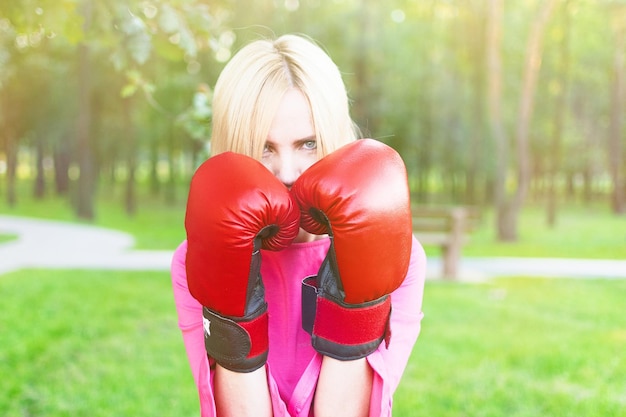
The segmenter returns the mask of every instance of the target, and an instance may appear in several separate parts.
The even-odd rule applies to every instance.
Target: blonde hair
[[[322,157],[343,145],[357,139],[358,130],[350,117],[347,92],[338,68],[327,54],[311,40],[298,35],[284,35],[274,40],[257,40],[242,48],[224,68],[216,83],[213,101],[213,120],[211,140],[211,153],[215,155],[227,151],[237,152],[260,160],[272,121],[284,94],[293,87],[300,90],[309,102],[318,145],[318,156]]]

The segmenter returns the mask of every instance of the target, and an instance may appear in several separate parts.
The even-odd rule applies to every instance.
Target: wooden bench
[[[467,240],[467,235],[477,226],[479,219],[479,211],[472,207],[460,207],[426,206],[414,205],[412,209],[413,223],[413,233],[423,246],[439,246],[442,250],[442,278],[447,279],[456,279],[458,275],[462,249]]]

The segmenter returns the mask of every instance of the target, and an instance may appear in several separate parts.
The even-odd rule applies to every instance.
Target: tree
[[[78,163],[80,173],[73,200],[78,218],[93,219],[95,190],[102,157],[99,152],[106,142],[115,140],[104,136],[96,126],[104,117],[97,112],[103,111],[102,103],[114,100],[119,104],[108,114],[128,128],[126,163],[129,172],[125,202],[128,212],[132,213],[136,205],[134,188],[136,184],[134,173],[137,160],[136,129],[129,129],[133,124],[132,120],[139,111],[150,111],[140,107],[139,103],[148,102],[153,110],[164,108],[155,101],[155,86],[149,78],[149,66],[159,67],[174,61],[179,62],[186,73],[186,104],[163,111],[173,127],[178,114],[185,110],[192,98],[192,92],[199,83],[197,75],[201,67],[201,53],[210,54],[214,51],[226,51],[231,45],[221,39],[223,19],[218,1],[212,4],[211,9],[201,0],[180,1],[156,0],[149,2],[134,0],[130,2],[118,0],[42,0],[33,5],[15,0],[6,0],[0,15],[0,65],[8,68],[13,77],[0,70],[0,88],[4,93],[11,91],[12,84],[19,84],[19,77],[14,75],[24,71],[22,56],[39,54],[54,65],[59,55],[64,60],[68,56],[57,51],[73,51],[69,73],[75,74],[75,88],[67,80],[67,72],[62,82],[66,89],[63,105],[75,107],[76,111],[74,133],[66,136],[74,139],[72,160]],[[15,128],[5,130],[5,148],[10,151],[8,159],[8,180],[13,181],[13,156],[17,147],[16,142],[43,123],[44,117],[37,118],[20,132],[16,117],[27,112],[15,112],[18,116],[4,117],[1,123]],[[114,81],[108,85],[126,84],[118,89],[100,88],[97,81],[106,78],[106,74],[113,74],[119,81]],[[54,165],[59,179],[66,178],[69,165],[66,158],[58,158],[59,166]],[[38,149],[45,150],[52,135],[35,136]],[[22,98],[28,86],[13,89]],[[152,136],[156,141],[169,135],[154,132]],[[47,49],[37,48],[45,40]],[[136,94],[145,100],[129,99]],[[3,59],[7,52],[9,58],[6,64]],[[13,45],[24,45],[15,51]],[[205,59],[207,63],[215,60]]]
[[[617,214],[626,214],[626,195],[624,175],[624,148],[622,143],[624,135],[623,125],[626,87],[626,61],[625,57],[626,39],[626,7],[614,5],[612,16],[612,26],[614,38],[613,75],[611,85],[611,99],[610,122],[607,151],[608,150],[609,170],[612,181],[612,197],[611,202],[613,212]]]
[[[93,117],[91,92],[92,88],[91,74],[92,70],[90,47],[84,40],[77,45],[76,52],[78,95],[77,99],[78,107],[78,114],[76,120],[76,131],[78,162],[80,173],[78,181],[78,189],[75,208],[78,218],[89,220],[94,219],[94,206],[93,202],[95,185],[95,172],[92,142],[92,121]],[[84,22],[83,30],[87,33],[92,30],[94,15],[92,0],[82,0],[80,16]]]
[[[569,0],[565,0],[562,5],[561,10],[561,14],[562,28],[559,32],[558,52],[556,60],[554,80],[555,89],[554,94],[554,112],[553,127],[549,155],[547,179],[548,183],[547,198],[547,223],[549,227],[554,227],[556,223],[557,211],[557,179],[561,171],[563,126],[567,108],[568,77],[570,61],[569,41],[571,20],[569,14]]]
[[[517,162],[517,183],[513,196],[508,196],[506,188],[508,149],[501,111],[502,99],[502,68],[500,52],[503,4],[501,0],[491,0],[487,34],[487,54],[489,75],[488,92],[491,131],[497,145],[499,162],[497,167],[496,198],[496,222],[498,238],[504,241],[513,241],[518,239],[517,220],[528,191],[531,175],[531,166],[529,146],[529,131],[532,118],[535,92],[541,62],[542,42],[544,31],[557,0],[548,0],[543,3],[532,26],[527,45],[518,112],[515,130],[515,138]]]
[[[206,154],[211,118],[210,91],[231,51],[252,40],[292,32],[305,33],[320,42],[340,68],[353,102],[353,115],[366,133],[389,144],[399,151],[407,162],[414,197],[421,203],[496,205],[498,236],[515,237],[518,212],[533,198],[547,198],[547,217],[556,219],[558,196],[591,202],[599,197],[618,203],[625,192],[624,164],[623,84],[620,15],[624,0],[467,1],[430,1],[362,2],[355,0],[336,2],[214,0],[209,3],[201,0],[4,0],[0,9],[0,177],[8,186],[1,191],[8,201],[19,199],[17,155],[29,155],[39,168],[37,177],[27,178],[40,192],[54,172],[57,191],[71,197],[74,205],[85,196],[85,207],[93,207],[96,190],[114,189],[129,214],[140,210],[138,187],[147,171],[151,189],[173,203],[182,182]],[[93,177],[89,182],[89,168],[81,168],[83,178],[78,177],[78,131],[89,156]],[[552,4],[564,4],[558,13],[563,17],[547,28],[541,13]],[[87,53],[85,78],[79,77],[79,51],[82,46]],[[86,3],[92,5],[91,25],[80,13]],[[54,158],[54,171],[40,163]],[[81,117],[90,108],[91,117]]]

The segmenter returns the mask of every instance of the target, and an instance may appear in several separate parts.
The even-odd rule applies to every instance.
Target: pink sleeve
[[[387,350],[384,342],[375,352],[368,356],[368,361],[374,372],[373,388],[370,403],[370,417],[379,416],[391,416],[393,395],[399,383],[414,345],[421,329],[420,324],[423,317],[422,304],[426,270],[426,258],[423,248],[417,240],[413,237],[411,260],[407,276],[401,287],[392,293],[391,340]]]
[[[204,337],[202,321],[202,306],[189,292],[186,275],[185,262],[187,244],[185,240],[174,252],[171,267],[171,274],[175,304],[178,316],[178,325],[182,332],[183,340],[193,376],[199,395],[201,417],[215,417],[216,413],[213,391],[213,380],[204,344]],[[275,417],[288,416],[286,406],[280,397],[277,385],[268,368],[268,383]]]
[[[176,250],[173,257],[171,268],[171,273],[174,297],[178,316],[178,325],[182,332],[183,339],[194,380],[198,389],[202,417],[212,417],[216,414],[215,410],[212,386],[210,379],[209,364],[204,345],[204,339],[202,323],[202,305],[192,297],[188,289],[185,266],[185,259],[188,242],[184,241]]]

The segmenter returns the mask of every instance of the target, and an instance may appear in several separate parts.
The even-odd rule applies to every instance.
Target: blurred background
[[[500,1],[406,0],[402,1],[346,0],[224,1],[4,0],[0,11],[0,195],[9,207],[20,205],[20,192],[28,192],[45,201],[47,195],[66,195],[79,219],[96,218],[96,197],[103,186],[122,183],[127,190],[121,203],[131,216],[142,203],[137,197],[136,187],[145,187],[171,201],[185,197],[182,189],[209,146],[212,88],[223,65],[240,46],[254,39],[292,32],[305,33],[321,43],[342,70],[353,103],[352,114],[366,136],[382,140],[399,150],[409,168],[415,200],[419,203],[467,204],[494,207],[499,239],[517,240],[519,211],[530,200],[544,205],[547,226],[554,225],[563,204],[600,202],[618,216],[626,211],[624,110],[626,3],[616,0],[532,0]]]
[[[395,147],[406,161],[414,206],[471,208],[476,221],[463,249],[463,259],[512,258],[522,266],[531,258],[626,260],[626,0],[2,0],[0,4],[0,219],[10,223],[13,216],[35,217],[117,229],[133,236],[135,249],[171,251],[185,238],[183,223],[188,183],[196,167],[209,155],[212,89],[223,66],[248,41],[294,32],[309,35],[323,46],[342,71],[352,102],[352,116],[366,135]],[[425,288],[423,329],[394,400],[394,416],[624,416],[626,321],[623,310],[626,279],[555,279],[549,274],[528,276],[515,269],[481,282],[428,280]],[[0,274],[0,416],[198,416],[198,402],[176,321],[168,271],[121,271],[31,267]],[[10,227],[0,230],[0,267],[5,249],[21,239]],[[430,263],[442,254],[439,246],[425,244]]]

